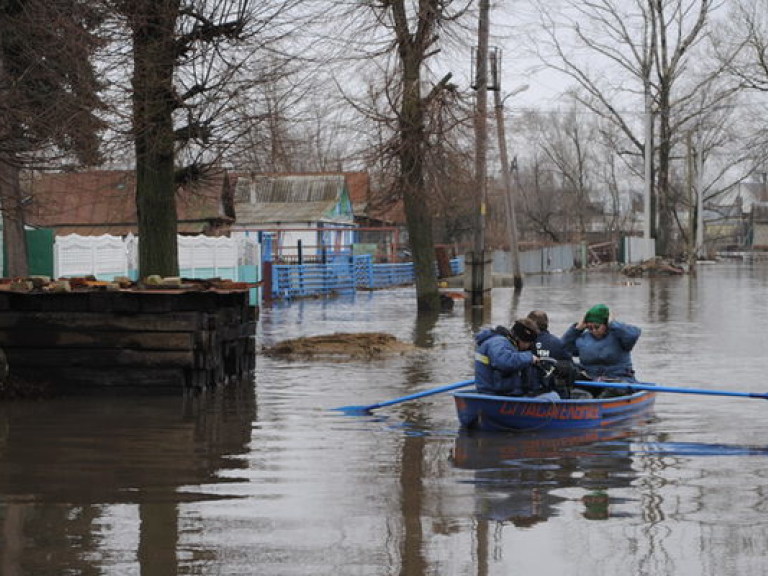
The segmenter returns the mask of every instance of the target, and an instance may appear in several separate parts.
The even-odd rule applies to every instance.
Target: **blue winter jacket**
[[[576,324],[571,325],[563,335],[562,340],[566,349],[579,358],[581,366],[593,380],[608,379],[630,382],[635,381],[631,355],[631,351],[639,338],[641,333],[641,328],[632,325],[616,321],[611,321],[608,326],[607,335],[600,339],[596,338],[587,330],[580,331],[576,329]]]
[[[481,393],[499,395],[523,395],[536,385],[536,380],[533,374],[533,353],[526,351],[519,351],[508,338],[491,329],[485,329],[476,335],[475,370],[476,389]]]

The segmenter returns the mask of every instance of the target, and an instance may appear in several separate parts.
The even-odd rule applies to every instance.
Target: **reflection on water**
[[[508,521],[519,527],[529,527],[559,514],[557,505],[565,500],[557,493],[564,488],[579,488],[583,490],[584,517],[591,519],[609,519],[609,489],[629,486],[636,478],[633,465],[631,445],[633,436],[639,435],[642,423],[617,427],[575,431],[570,434],[561,430],[535,433],[498,434],[461,430],[456,439],[454,461],[457,467],[474,471],[472,482],[476,487],[480,517],[497,521]]]
[[[182,399],[169,397],[137,398],[64,399],[0,406],[0,460],[0,481],[2,533],[0,537],[0,574],[88,574],[96,557],[98,566],[128,574],[138,559],[144,574],[176,574],[180,503],[218,498],[199,489],[206,484],[221,481],[218,477],[223,471],[243,469],[255,408],[252,391],[226,390],[218,393]],[[105,555],[104,542],[114,536],[128,539],[131,549],[111,546]],[[137,525],[126,534],[125,526]]]
[[[611,274],[577,274],[527,278],[522,294],[495,288],[491,307],[417,317],[413,289],[407,288],[334,300],[285,303],[263,310],[257,335],[260,346],[270,346],[283,339],[337,332],[384,331],[417,345],[417,352],[374,361],[331,362],[258,357],[255,387],[197,398],[66,399],[0,405],[0,572],[3,576],[80,574],[151,575],[236,574],[302,575],[424,575],[571,574],[716,575],[767,574],[768,430],[764,400],[659,393],[653,420],[619,428],[563,433],[483,434],[460,431],[450,392],[394,405],[354,418],[330,409],[338,406],[374,404],[472,377],[472,334],[483,325],[505,324],[535,308],[548,311],[553,332],[560,333],[594,303],[606,302],[618,318],[640,325],[644,332],[633,355],[639,379],[663,385],[764,392],[768,267],[722,264],[702,268],[696,278],[643,279],[629,285]]]

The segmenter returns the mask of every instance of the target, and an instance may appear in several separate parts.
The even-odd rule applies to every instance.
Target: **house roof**
[[[135,174],[133,170],[101,170],[84,172],[48,173],[36,175],[25,183],[25,193],[31,197],[25,209],[26,222],[31,225],[55,229],[58,235],[75,233],[82,235],[98,235],[102,234],[123,235],[137,232],[138,224],[135,197]],[[231,210],[227,210],[225,198],[229,184],[229,176],[223,171],[207,175],[198,183],[179,187],[176,194],[179,233],[198,233],[210,230],[233,221]]]
[[[345,178],[343,174],[333,174],[269,174],[242,176],[238,178],[234,196],[234,203],[238,226],[317,222],[348,224],[352,222],[352,210]]]

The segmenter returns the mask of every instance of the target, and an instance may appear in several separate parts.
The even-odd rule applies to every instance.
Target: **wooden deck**
[[[256,315],[249,303],[247,290],[216,290],[192,291],[160,289],[146,290],[93,291],[61,293],[30,293],[0,292],[0,345],[7,357],[11,378],[47,388],[54,393],[90,389],[113,390],[137,389],[149,392],[208,388],[252,379],[255,368],[255,337]]]

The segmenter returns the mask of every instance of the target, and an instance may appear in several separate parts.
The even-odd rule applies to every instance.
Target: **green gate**
[[[47,229],[28,229],[25,231],[27,242],[29,275],[39,275],[52,277],[54,272],[54,262],[53,247],[55,235],[53,230]],[[7,252],[6,247],[3,243],[3,258],[2,267],[3,277],[8,277],[7,262]]]

